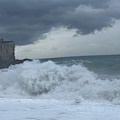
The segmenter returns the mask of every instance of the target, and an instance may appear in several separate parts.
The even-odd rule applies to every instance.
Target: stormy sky
[[[11,40],[15,42],[16,46],[16,54],[17,58],[24,58],[26,57],[31,58],[54,57],[66,56],[83,55],[106,54],[120,54],[120,47],[119,49],[120,41],[120,36],[118,31],[120,31],[120,0],[0,0],[0,37],[6,40]]]

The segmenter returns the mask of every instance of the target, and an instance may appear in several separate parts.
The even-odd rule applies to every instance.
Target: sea
[[[84,56],[64,57],[56,58],[42,59],[38,59],[30,61],[26,61],[22,64],[12,65],[8,68],[2,69],[0,69],[0,98],[29,98],[46,99],[67,100],[79,100],[102,103],[108,102],[112,104],[120,105],[120,55],[97,55],[95,56]]]

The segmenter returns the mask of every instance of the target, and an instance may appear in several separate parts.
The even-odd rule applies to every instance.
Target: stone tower
[[[0,62],[6,63],[9,64],[13,63],[15,61],[15,57],[14,53],[15,45],[13,41],[5,41],[2,39],[0,39]]]

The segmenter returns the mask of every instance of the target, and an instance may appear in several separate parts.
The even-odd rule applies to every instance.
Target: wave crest
[[[78,65],[74,65],[70,66],[62,65],[55,64],[54,62],[50,61],[42,63],[40,61],[36,60],[35,61],[29,62],[24,62],[23,64],[12,66],[7,69],[0,70],[0,93],[1,95],[5,94],[10,95],[17,94],[21,95],[25,94],[32,95],[37,95],[41,97],[50,98],[57,98],[72,99],[82,97],[83,99],[90,100],[106,100],[111,102],[117,100],[117,103],[120,96],[120,80],[118,79],[111,80],[107,79],[105,80],[101,80],[95,73],[90,71],[85,67],[80,64]]]

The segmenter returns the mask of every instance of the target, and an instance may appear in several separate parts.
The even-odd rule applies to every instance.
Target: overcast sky
[[[20,59],[25,58],[42,58],[55,57],[70,56],[91,55],[114,54],[120,54],[120,0],[0,0],[0,37],[6,40],[10,40],[15,41],[16,47],[16,58]]]

